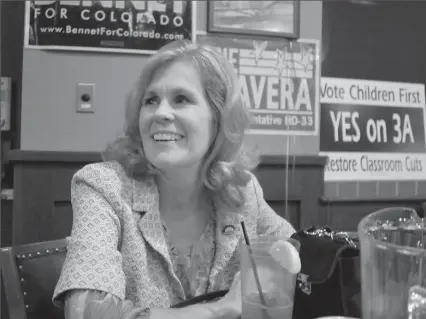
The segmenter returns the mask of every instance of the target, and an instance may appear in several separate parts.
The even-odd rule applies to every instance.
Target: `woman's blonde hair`
[[[247,185],[251,178],[249,171],[253,170],[259,163],[259,157],[253,153],[249,154],[243,145],[245,133],[250,124],[251,118],[249,111],[243,102],[237,75],[231,63],[220,53],[214,48],[208,45],[195,44],[185,41],[175,41],[165,46],[149,59],[143,69],[135,87],[127,98],[125,136],[118,139],[108,146],[102,156],[105,161],[115,160],[121,164],[131,178],[142,178],[155,173],[155,168],[147,161],[143,150],[139,126],[139,115],[146,90],[157,70],[179,60],[189,61],[198,72],[202,81],[205,96],[213,111],[215,128],[213,141],[205,156],[201,168],[200,177],[206,188],[225,203],[234,208],[240,207],[246,200],[244,193],[241,188]]]

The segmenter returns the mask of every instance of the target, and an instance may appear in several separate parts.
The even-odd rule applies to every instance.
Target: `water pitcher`
[[[409,208],[396,207],[380,210],[365,217],[358,226],[361,254],[362,302],[363,319],[426,319],[426,231],[424,219],[420,218],[414,210]]]

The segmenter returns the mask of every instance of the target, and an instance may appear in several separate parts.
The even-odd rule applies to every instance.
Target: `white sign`
[[[325,170],[325,181],[367,181],[390,180],[426,180],[425,97],[425,88],[423,84],[418,84],[331,78],[322,78],[320,94],[321,110],[320,143],[320,154],[328,156],[328,161]]]

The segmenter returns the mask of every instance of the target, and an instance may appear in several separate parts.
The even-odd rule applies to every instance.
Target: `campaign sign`
[[[319,54],[318,41],[312,40],[300,40],[292,42],[283,39],[262,41],[245,38],[236,38],[209,36],[197,36],[197,43],[210,44],[223,54],[233,64],[238,75],[242,95],[245,105],[250,109],[252,116],[252,124],[250,132],[255,134],[290,135],[318,135],[319,119],[318,113],[319,105],[319,64],[318,60]]]
[[[320,154],[329,156],[325,171],[325,181],[410,180],[426,180],[425,109],[425,89],[423,84],[417,84],[331,78],[321,78],[321,109]]]

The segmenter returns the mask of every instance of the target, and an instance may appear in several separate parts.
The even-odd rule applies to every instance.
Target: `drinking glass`
[[[300,244],[297,240],[268,236],[259,236],[250,239],[250,246],[247,246],[243,240],[240,244],[241,254],[241,274],[242,308],[242,319],[291,319],[292,317],[296,278],[296,274],[291,273],[277,262],[270,254],[269,251],[273,244],[279,240],[285,240],[292,244],[299,252]],[[262,294],[259,295],[258,284],[260,284]],[[258,282],[256,277],[255,272],[258,274]]]

